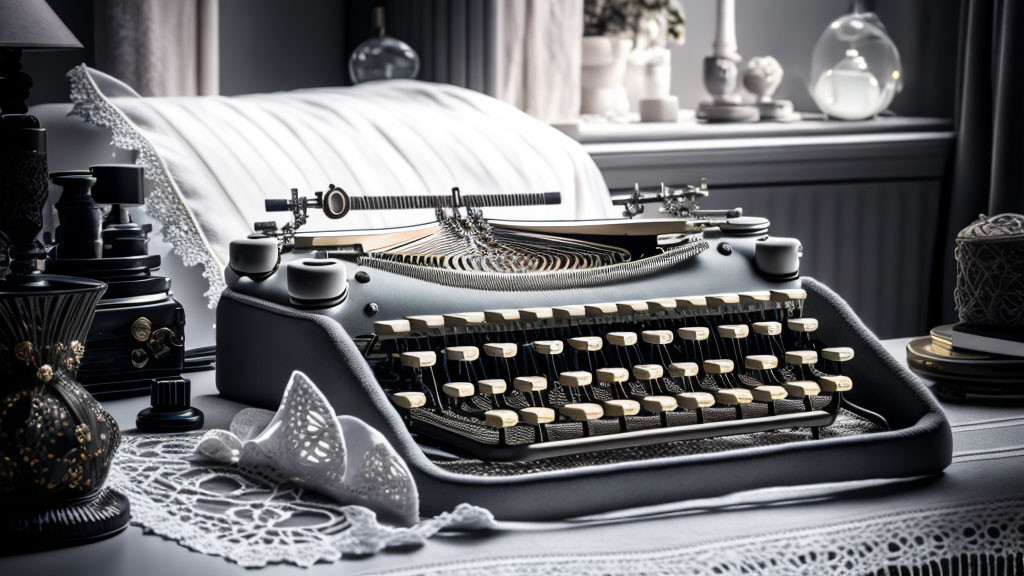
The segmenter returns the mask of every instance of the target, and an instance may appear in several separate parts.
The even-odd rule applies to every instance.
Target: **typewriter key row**
[[[837,411],[840,393],[852,389],[852,380],[843,373],[842,365],[855,357],[851,348],[824,347],[813,338],[819,322],[803,315],[804,291],[788,290],[657,299],[642,301],[416,316],[375,324],[375,344],[367,354],[391,398],[412,425],[416,410],[427,410],[452,420],[452,430],[463,430],[457,421],[470,422],[497,431],[499,445],[510,441],[509,431],[523,426],[533,430],[533,442],[546,442],[555,428],[576,422],[579,437],[591,436],[591,424],[611,420],[622,433],[649,426],[664,427],[706,423],[713,410],[718,421],[726,409],[734,421],[801,412],[818,414],[822,405]]]

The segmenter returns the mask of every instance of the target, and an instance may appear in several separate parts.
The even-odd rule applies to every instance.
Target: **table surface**
[[[1024,466],[1024,411],[1020,406],[943,404],[954,434],[954,463],[940,476],[908,482],[843,487],[830,496],[791,501],[729,506],[726,501],[712,502],[677,512],[615,522],[570,524],[521,524],[485,534],[437,536],[422,547],[316,565],[303,574],[409,572],[457,569],[485,559],[534,560],[542,562],[565,558],[567,553],[577,557],[670,552],[723,537],[746,538],[789,530],[829,526],[906,510],[938,509],[992,499],[1024,496],[1024,483],[1019,482]],[[130,526],[122,535],[90,545],[0,558],[0,574],[87,574],[161,576],[241,574],[246,570],[221,558],[202,555],[156,536],[146,535],[138,526]],[[212,371],[192,375],[194,404],[207,412],[206,427],[227,427],[232,415],[242,406],[217,397]],[[146,397],[105,402],[106,407],[128,433],[132,430],[136,413],[149,404]],[[884,341],[887,350],[904,363],[906,339]],[[287,564],[264,567],[265,574],[303,571]]]

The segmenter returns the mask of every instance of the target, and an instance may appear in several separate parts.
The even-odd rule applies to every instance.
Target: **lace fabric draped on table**
[[[277,412],[251,408],[239,412],[229,429],[177,435],[126,435],[112,472],[111,484],[129,495],[133,507],[132,522],[201,553],[221,556],[250,568],[283,561],[306,567],[320,561],[336,561],[345,554],[371,554],[388,547],[419,545],[442,529],[480,530],[494,528],[494,519],[487,510],[465,504],[446,514],[420,521],[418,515],[418,493],[410,471],[382,434],[355,417],[336,417],[325,397],[303,373],[294,372]]]

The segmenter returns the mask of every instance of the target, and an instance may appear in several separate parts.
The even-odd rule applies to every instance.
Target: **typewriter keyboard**
[[[808,428],[813,435],[834,421],[844,393],[854,385],[842,368],[855,357],[851,347],[824,347],[815,337],[818,321],[803,314],[806,292],[793,289],[537,308],[480,311],[418,316],[377,322],[366,356],[384,390],[417,438],[488,460],[526,460],[597,450],[785,428]]]

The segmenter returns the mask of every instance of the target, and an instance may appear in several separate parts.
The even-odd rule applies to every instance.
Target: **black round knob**
[[[358,271],[355,275],[355,279],[360,283],[367,283],[371,280],[369,274],[365,271]]]
[[[190,381],[185,378],[173,377],[154,379],[151,388],[151,402],[152,406],[139,412],[136,422],[137,427],[142,431],[171,432],[200,429],[204,421],[204,414],[198,409],[191,407]]]
[[[364,307],[364,311],[366,315],[371,316],[375,316],[379,311],[379,307],[377,303],[371,302]]]
[[[728,256],[733,253],[733,249],[731,245],[723,242],[718,245],[718,251],[720,254]]]

